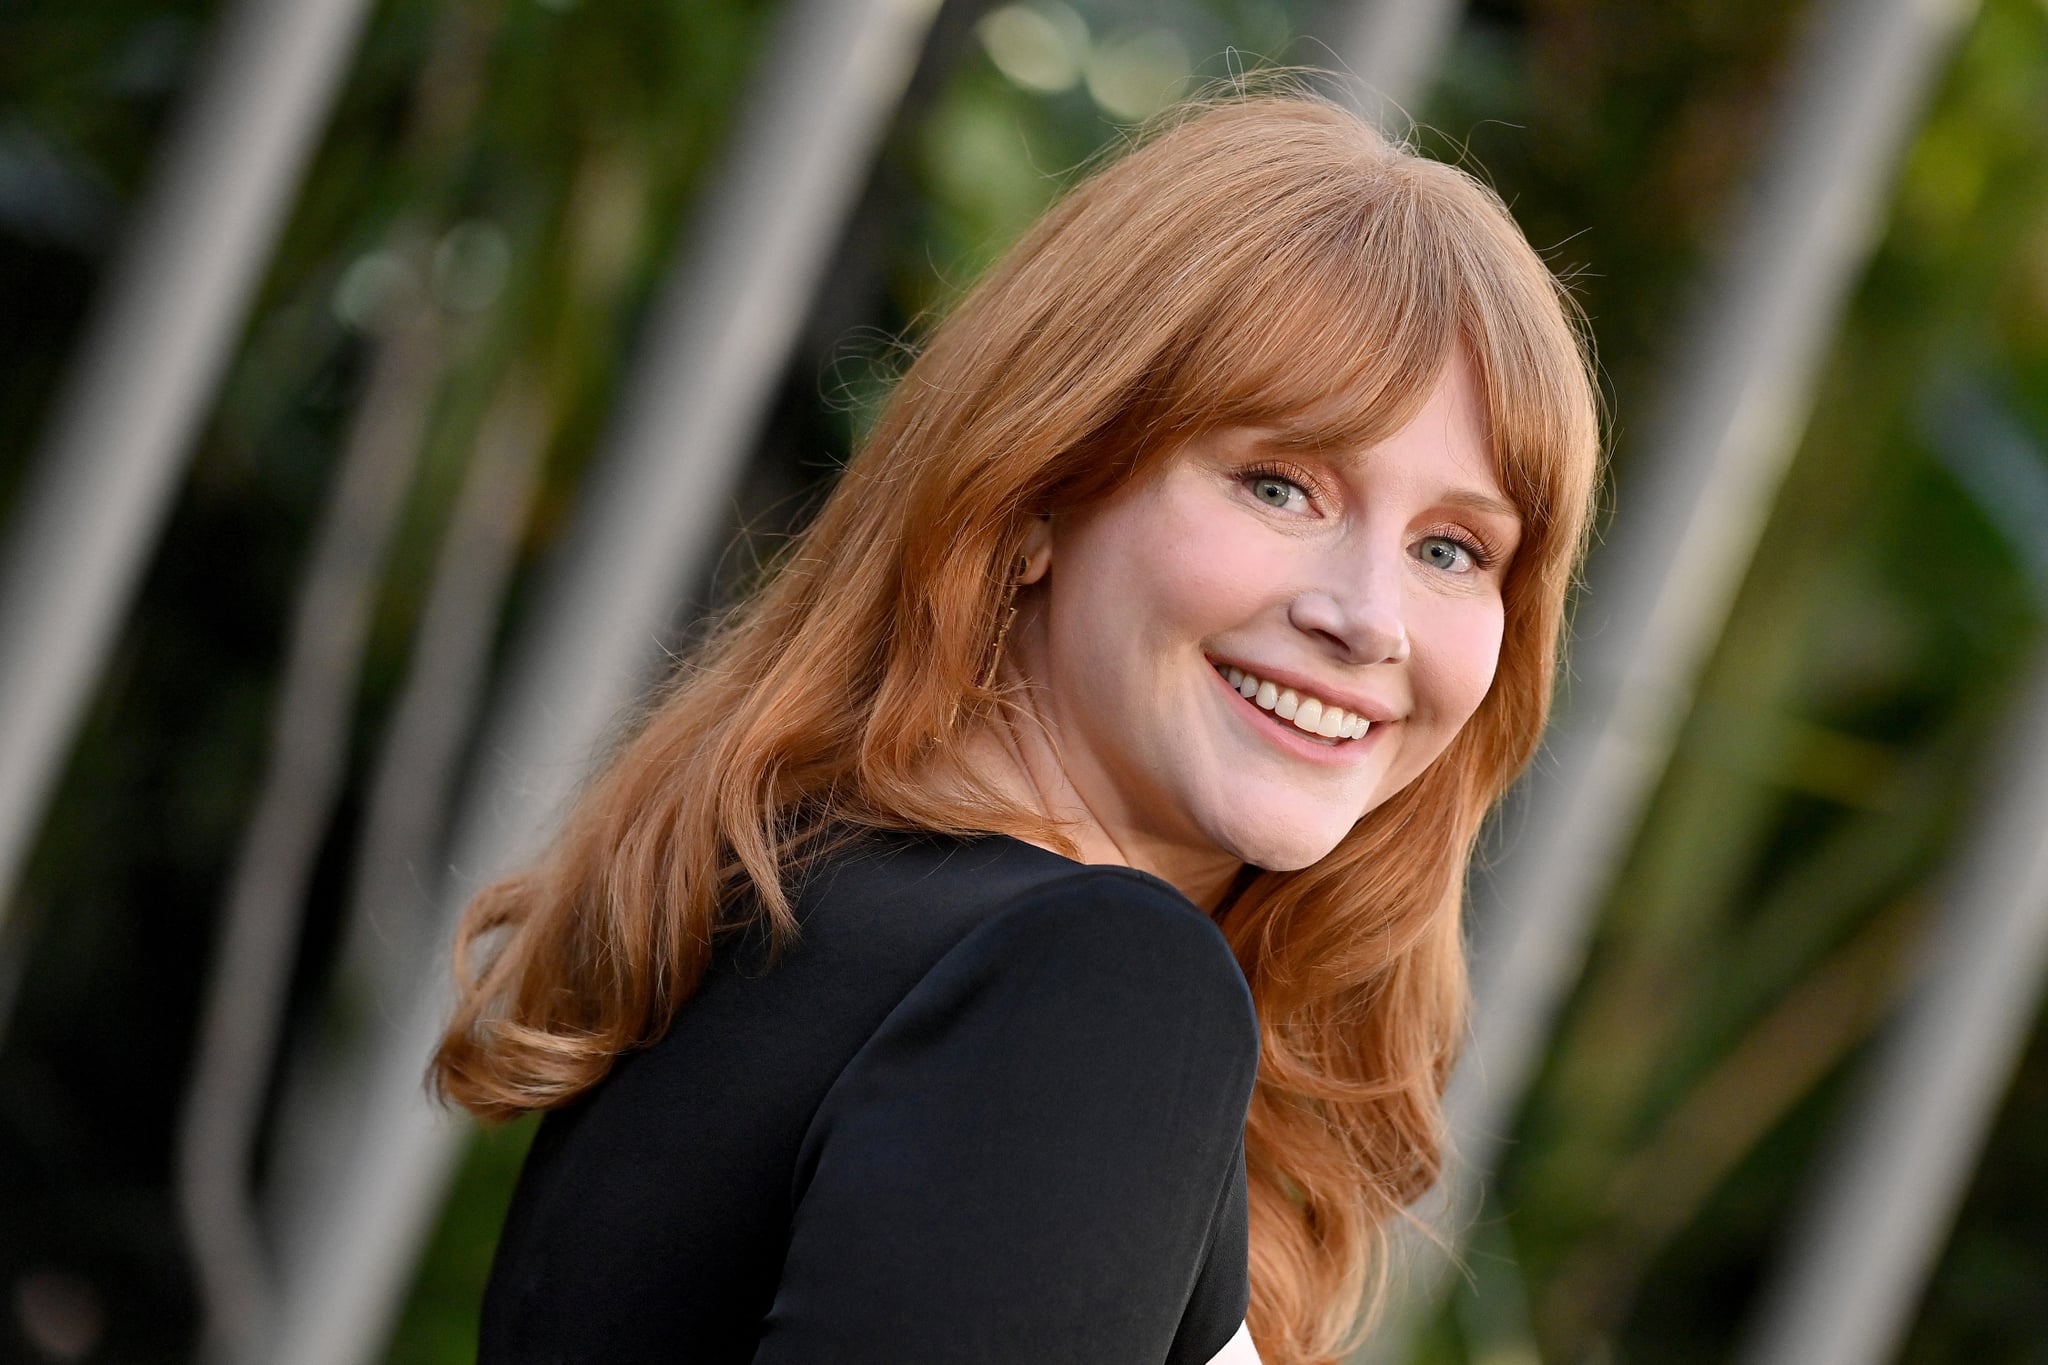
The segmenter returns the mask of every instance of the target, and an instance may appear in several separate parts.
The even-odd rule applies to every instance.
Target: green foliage
[[[1472,1252],[1472,1286],[1429,1331],[1428,1361],[1724,1360],[1853,1072],[1913,960],[1934,877],[1963,829],[1986,740],[2048,609],[2038,558],[1963,468],[2000,421],[2039,457],[2048,440],[2048,18],[2038,0],[1986,0],[1901,171],[1886,233],[1829,362],[1801,452],[1618,887]],[[192,1306],[166,1183],[171,1136],[222,881],[261,769],[281,638],[306,542],[395,300],[425,307],[442,337],[417,482],[380,601],[354,743],[366,751],[388,718],[453,501],[488,417],[514,391],[538,397],[549,467],[521,548],[534,561],[558,541],[654,292],[681,252],[773,16],[766,0],[397,0],[379,6],[286,229],[135,617],[101,690],[27,881],[28,961],[0,1069],[0,1184],[0,1278],[51,1265],[87,1276],[118,1304],[96,1359],[170,1359],[190,1335]],[[1585,304],[1604,361],[1623,514],[1635,440],[1691,294],[1760,145],[1804,8],[1747,0],[1490,0],[1471,9],[1417,140],[1488,178]],[[949,9],[783,388],[736,520],[771,537],[816,503],[916,336],[1128,123],[1183,55],[1193,82],[1272,59],[1327,60],[1293,37],[1327,21],[1321,8],[1263,0],[1031,0],[1007,51],[973,13]],[[54,166],[37,195],[0,194],[0,507],[11,495],[117,234],[217,5],[30,0],[0,17],[0,170]],[[2024,1314],[2045,1275],[2048,1050],[2035,1041],[1909,1342],[1906,1360],[2046,1360]],[[441,1219],[391,1352],[404,1363],[471,1359],[477,1301],[530,1122],[478,1138]],[[355,1016],[323,1004],[363,793],[361,752],[320,866],[295,990],[297,1036],[346,1036]]]
[[[1534,1340],[1544,1360],[1726,1360],[1853,1070],[1915,960],[1933,878],[1971,814],[1972,778],[2011,681],[2041,640],[2046,597],[2028,576],[2025,553],[1945,462],[1973,437],[1948,418],[1960,385],[2031,428],[2037,477],[2048,477],[2042,454],[2039,251],[2048,214],[2042,143],[2048,128],[2048,25],[2038,5],[1998,0],[1985,5],[1903,167],[1888,231],[1835,348],[1806,437],[1664,781],[1603,917],[1594,954],[1550,1055],[1497,1193],[1530,1295]],[[1549,6],[1529,17],[1516,61],[1482,53],[1499,68],[1534,72],[1490,105],[1476,77],[1451,92],[1456,108],[1488,107],[1527,126],[1476,130],[1472,139],[1526,224],[1581,213],[1590,226],[1568,246],[1598,263],[1583,286],[1616,390],[1621,508],[1627,508],[1629,440],[1670,320],[1757,142],[1787,28],[1767,7],[1740,24],[1735,7],[1636,9],[1634,22],[1594,3]],[[1957,1340],[1958,1278],[2025,1237],[1965,1222],[1942,1267],[1914,1341]],[[2015,1196],[1988,1224],[2040,1223],[2040,1199],[2019,1195],[1994,1159],[1980,1176]],[[2040,1134],[2038,1113],[2009,1108],[1992,1152],[2018,1123]]]
[[[539,1122],[536,1116],[508,1125],[478,1130],[472,1138],[399,1324],[388,1359],[391,1365],[465,1365],[476,1360],[478,1323],[481,1296],[513,1185]]]

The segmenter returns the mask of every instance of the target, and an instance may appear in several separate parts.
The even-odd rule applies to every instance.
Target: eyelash
[[[1294,484],[1313,499],[1323,498],[1325,491],[1322,484],[1313,474],[1299,466],[1284,462],[1277,462],[1248,468],[1240,472],[1240,480],[1246,484],[1252,484],[1264,479],[1271,479]]]
[[[1486,571],[1498,564],[1501,557],[1499,551],[1488,539],[1476,532],[1461,526],[1450,525],[1432,529],[1424,537],[1448,540],[1464,549],[1471,557],[1475,571]],[[1291,463],[1277,462],[1247,468],[1239,474],[1240,481],[1248,485],[1263,479],[1272,479],[1294,484],[1312,499],[1320,499],[1324,494],[1323,485],[1309,471]]]
[[[1459,545],[1471,556],[1475,571],[1483,572],[1495,566],[1501,560],[1498,551],[1476,533],[1461,527],[1446,527],[1429,531],[1424,538],[1444,539]]]

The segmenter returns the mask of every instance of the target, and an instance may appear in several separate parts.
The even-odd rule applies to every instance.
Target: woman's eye
[[[1307,501],[1306,494],[1299,485],[1290,480],[1277,476],[1263,475],[1254,477],[1251,482],[1251,488],[1255,497],[1273,507],[1283,510]]]
[[[1428,564],[1452,573],[1468,573],[1478,564],[1473,550],[1454,539],[1443,536],[1430,536],[1419,542],[1417,554]]]

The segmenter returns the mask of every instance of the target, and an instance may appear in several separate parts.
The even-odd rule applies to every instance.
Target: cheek
[[[1427,672],[1428,705],[1445,742],[1474,713],[1487,694],[1496,673],[1503,634],[1503,614],[1498,598],[1486,601],[1452,603],[1432,624]]]
[[[1091,618],[1089,633],[1131,644],[1143,639],[1153,649],[1181,645],[1240,624],[1255,613],[1287,574],[1283,548],[1246,518],[1198,496],[1163,496],[1132,503],[1094,521],[1069,549],[1066,570],[1085,584],[1074,607]]]
[[[1242,625],[1261,610],[1289,575],[1283,546],[1241,517],[1191,515],[1174,519],[1152,548],[1153,558],[1147,567],[1160,597],[1170,603],[1177,626],[1202,634]]]

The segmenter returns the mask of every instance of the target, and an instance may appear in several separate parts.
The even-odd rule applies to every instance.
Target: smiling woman
[[[1017,797],[1054,808],[1087,861],[1129,863],[1161,874],[1203,905],[1218,906],[1245,865],[1284,872],[1309,867],[1329,853],[1364,815],[1414,780],[1464,726],[1489,690],[1501,647],[1504,583],[1522,518],[1500,491],[1488,449],[1486,421],[1468,361],[1456,350],[1406,426],[1367,449],[1273,456],[1274,431],[1229,426],[1204,430],[1106,499],[1030,523],[1022,584],[1044,587],[1024,597],[1011,639],[1019,712],[1035,723],[978,732],[987,772],[1029,774]]]
[[[547,1109],[501,1242],[484,1315],[485,1360],[1208,1361],[1329,1362],[1346,1348],[1376,1296],[1384,1226],[1439,1172],[1441,1098],[1466,1002],[1458,914],[1479,823],[1537,746],[1596,475],[1598,431],[1587,361],[1563,294],[1495,197],[1462,172],[1412,156],[1333,105],[1286,94],[1188,108],[1065,197],[935,331],[817,519],[591,781],[547,855],[470,906],[458,937],[459,1003],[434,1064],[442,1092],[487,1118]]]

